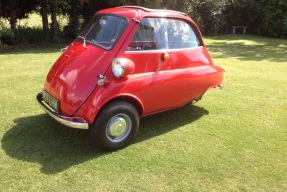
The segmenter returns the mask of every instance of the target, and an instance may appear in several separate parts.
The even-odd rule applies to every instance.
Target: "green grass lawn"
[[[39,47],[22,51],[6,53],[0,53],[0,137],[1,141],[0,160],[0,191],[187,191],[287,191],[287,40],[244,35],[210,37],[205,39],[215,64],[225,68],[225,88],[221,90],[215,89],[208,92],[200,102],[175,110],[142,119],[139,133],[133,144],[123,150],[107,153],[100,152],[92,147],[88,131],[84,130],[69,129],[55,122],[41,110],[35,99],[36,94],[42,89],[46,74],[60,54],[60,46]]]

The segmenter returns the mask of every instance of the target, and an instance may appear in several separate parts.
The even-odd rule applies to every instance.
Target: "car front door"
[[[205,55],[203,47],[191,24],[181,20],[169,18],[144,18],[138,28],[124,55],[135,63],[135,69],[134,74],[140,74],[144,76],[146,84],[144,89],[139,92],[139,96],[146,105],[147,113],[152,113],[180,106],[200,96],[198,93],[203,91],[199,91],[200,78],[195,77],[198,69],[211,62]]]

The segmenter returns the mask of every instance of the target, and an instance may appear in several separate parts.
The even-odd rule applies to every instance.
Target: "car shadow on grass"
[[[6,154],[13,158],[29,162],[34,162],[39,163],[42,167],[41,172],[45,174],[55,174],[63,171],[71,167],[96,158],[104,156],[108,156],[111,152],[103,152],[98,150],[93,147],[88,130],[81,130],[68,128],[54,121],[46,114],[41,114],[41,115],[19,118],[14,120],[15,125],[4,134],[2,141],[2,148],[5,150]],[[193,105],[186,105],[186,106],[173,110],[141,119],[141,123],[140,132],[133,143],[139,143],[159,135],[161,135],[178,128],[186,124],[189,124],[208,114],[208,111],[200,107]],[[129,150],[126,148],[122,150]]]

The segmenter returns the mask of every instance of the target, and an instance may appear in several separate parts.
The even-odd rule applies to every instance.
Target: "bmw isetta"
[[[52,118],[69,127],[90,130],[92,139],[96,146],[104,150],[116,150],[128,146],[138,131],[141,117],[176,108],[200,99],[208,89],[223,86],[224,69],[214,65],[205,45],[200,32],[196,24],[187,14],[175,11],[150,9],[141,7],[125,6],[101,10],[95,14],[77,38],[67,47],[63,49],[63,53],[54,64],[47,75],[43,91],[36,96],[40,105]]]

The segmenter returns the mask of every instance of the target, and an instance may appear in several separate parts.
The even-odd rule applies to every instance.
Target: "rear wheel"
[[[93,125],[91,125],[90,130],[92,139],[96,146],[101,149],[107,151],[120,149],[125,147],[130,144],[132,140],[138,131],[139,127],[139,116],[138,112],[134,106],[127,102],[117,101],[118,102],[113,102],[104,107],[99,113]]]

